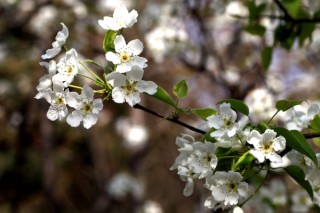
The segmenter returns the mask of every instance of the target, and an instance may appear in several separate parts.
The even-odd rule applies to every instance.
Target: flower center
[[[136,83],[137,85],[137,82],[133,82],[131,83],[127,81],[126,85],[121,87],[124,91],[126,95],[132,94],[132,93],[136,91],[135,89]]]
[[[74,66],[73,65],[69,65],[71,66],[67,66],[65,69],[65,73],[67,74],[67,76],[73,75],[72,74],[74,70]]]
[[[232,192],[236,191],[238,184],[233,182],[231,182],[227,184],[227,187],[229,191],[229,193]]]
[[[269,153],[273,151],[273,147],[272,146],[273,142],[272,141],[268,141],[264,143],[262,147],[262,148],[265,153]]]
[[[65,104],[64,97],[62,96],[57,96],[55,99],[55,103],[58,105],[64,105]]]
[[[93,109],[92,104],[92,103],[85,102],[84,104],[83,102],[82,111],[84,115],[86,115],[92,112]]]
[[[228,118],[227,118],[223,120],[225,128],[226,127],[230,127],[232,125],[232,121]]]
[[[124,52],[120,54],[120,59],[122,63],[125,63],[130,61],[131,60],[131,56],[126,52]]]

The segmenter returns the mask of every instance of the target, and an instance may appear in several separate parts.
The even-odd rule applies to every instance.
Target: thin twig
[[[318,132],[316,133],[307,133],[302,135],[307,139],[310,139],[320,137],[320,133]]]
[[[138,109],[139,109],[155,116],[172,122],[182,126],[193,131],[204,135],[206,132],[202,130],[198,129],[183,122],[178,120],[177,118],[169,118],[161,115],[143,106],[139,104],[137,104],[132,107]]]
[[[291,21],[289,20],[294,21],[296,20],[290,15],[290,13],[288,11],[280,1],[281,0],[274,0],[275,3],[284,14],[284,18],[285,16],[286,20]]]

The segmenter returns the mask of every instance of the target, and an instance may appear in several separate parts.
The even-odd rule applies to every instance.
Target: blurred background
[[[290,52],[280,48],[274,49],[272,63],[268,71],[264,70],[261,62],[260,53],[263,47],[273,42],[272,32],[278,21],[262,20],[268,32],[262,37],[253,36],[243,31],[243,25],[247,20],[233,18],[230,14],[246,15],[248,13],[243,5],[244,1],[233,1],[193,0],[47,0],[0,0],[0,209],[0,213],[68,213],[103,212],[172,213],[211,212],[203,207],[203,202],[208,195],[201,180],[197,182],[193,195],[185,198],[182,193],[185,184],[174,171],[169,170],[178,154],[175,138],[182,133],[188,133],[199,139],[201,136],[182,127],[132,108],[126,104],[105,103],[97,124],[88,130],[82,127],[72,128],[64,122],[52,122],[45,118],[49,105],[45,100],[34,99],[39,78],[48,72],[39,65],[42,55],[51,45],[57,32],[61,29],[61,22],[65,23],[71,33],[66,43],[69,48],[75,48],[82,58],[93,59],[102,64],[106,64],[102,46],[104,34],[97,21],[105,16],[112,16],[113,9],[122,4],[139,12],[138,23],[123,32],[127,41],[138,38],[143,41],[145,47],[142,55],[148,59],[148,66],[145,71],[144,79],[153,81],[170,92],[175,83],[183,79],[187,81],[189,88],[189,95],[179,103],[183,107],[216,107],[215,103],[224,98],[233,98],[244,100],[250,107],[252,119],[257,123],[260,119],[267,120],[275,112],[274,105],[276,100],[286,98],[307,100],[311,103],[319,101],[320,30],[316,29],[313,34],[313,39],[300,49],[296,44]],[[144,94],[141,104],[163,115],[168,115],[173,109]],[[180,120],[199,128],[206,128],[203,121],[191,116],[182,116]],[[286,120],[286,114],[277,116],[279,124]],[[289,178],[280,176],[277,180],[287,183]],[[266,212],[253,207],[248,212]],[[289,212],[292,210],[283,207],[277,212]]]

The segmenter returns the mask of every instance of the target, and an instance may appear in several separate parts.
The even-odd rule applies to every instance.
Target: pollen
[[[125,63],[130,61],[131,60],[131,56],[126,52],[124,52],[120,54],[120,59],[122,63]]]
[[[74,66],[72,65],[68,66],[67,66],[65,70],[65,72],[68,76],[72,75],[72,74],[74,70]]]
[[[93,109],[92,104],[93,103],[89,103],[85,102],[87,103],[83,103],[82,110],[83,114],[86,115],[92,112]]]

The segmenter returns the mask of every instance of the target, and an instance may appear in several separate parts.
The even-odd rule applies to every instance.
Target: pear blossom
[[[64,23],[60,23],[62,26],[62,30],[58,32],[55,38],[55,40],[52,44],[52,48],[45,51],[47,52],[41,56],[43,60],[44,59],[49,59],[54,57],[60,53],[62,45],[63,46],[66,42],[67,37],[68,39],[69,33],[68,28],[66,27]]]
[[[211,190],[212,195],[215,201],[222,203],[224,208],[225,207],[232,206],[237,204],[238,203],[240,199],[242,199],[246,197],[248,192],[248,185],[246,182],[242,182],[243,177],[240,173],[231,171],[226,172],[222,171],[218,171],[212,176],[210,176],[206,178],[206,182],[205,187]]]
[[[180,177],[181,180],[186,182],[185,189],[184,187],[183,194],[184,196],[188,196],[192,195],[194,186],[194,179],[198,178],[199,176],[199,174],[193,173],[194,172],[187,167],[183,166],[178,166],[178,173],[177,173]]]
[[[123,36],[121,35],[117,35],[114,41],[115,49],[116,53],[110,51],[106,53],[106,59],[117,65],[116,70],[118,72],[123,73],[127,72],[131,70],[133,66],[137,66],[141,68],[145,68],[147,66],[146,61],[147,63],[147,59],[143,57],[138,56],[142,51],[143,50],[143,46],[142,42],[138,39],[133,40],[126,44],[126,42]]]
[[[294,192],[292,195],[292,201],[291,212],[296,213],[300,213],[307,212],[305,213],[309,212],[310,208],[312,207],[313,203],[310,197],[305,190],[301,190]]]
[[[75,127],[79,126],[82,120],[83,122],[83,126],[88,129],[97,122],[97,117],[98,113],[102,110],[103,106],[102,100],[100,99],[93,99],[94,95],[93,91],[88,85],[84,85],[80,95],[75,92],[69,92],[66,98],[67,104],[71,107],[75,108],[76,110],[71,113],[67,118],[67,122],[70,126]]]
[[[249,151],[259,162],[259,163],[263,163],[266,159],[268,159],[272,162],[279,163],[283,162],[281,156],[276,153],[284,150],[286,145],[286,141],[284,137],[282,136],[276,137],[276,132],[270,129],[267,129],[262,135],[256,130],[251,131],[251,133],[249,134],[247,142],[255,147]]]
[[[104,20],[98,20],[99,25],[104,29],[107,30],[112,30],[117,31],[123,28],[127,28],[132,26],[133,24],[137,22],[137,20],[138,14],[136,10],[133,10],[129,13],[128,9],[124,6],[120,6],[115,9],[112,17],[105,16],[103,19]]]
[[[219,114],[217,115],[212,115],[207,118],[209,127],[217,129],[209,135],[212,137],[221,137],[225,135],[229,136],[230,137],[234,136],[239,128],[236,124],[235,122],[237,118],[237,115],[235,111],[231,109],[230,104],[228,103],[222,103],[219,107]]]
[[[53,89],[49,88],[43,91],[43,96],[50,104],[49,111],[48,109],[47,115],[48,119],[53,121],[58,119],[61,120],[67,115],[68,111],[66,104],[66,97],[69,93],[68,89],[64,91],[64,86],[60,83],[56,83],[54,84],[53,85]]]
[[[300,131],[305,128],[307,128],[310,123],[311,120],[319,113],[320,113],[320,109],[318,104],[311,104],[308,109],[306,114],[301,106],[294,106],[292,110],[290,112],[289,110],[289,115],[290,119],[286,121],[286,125],[289,130],[296,130]]]
[[[174,165],[170,167],[170,170],[173,170],[178,168],[178,166],[188,166],[188,165],[192,159],[191,160],[190,155],[192,155],[193,151],[193,143],[195,143],[195,139],[191,136],[187,134],[182,134],[181,138],[179,135],[176,139],[176,143],[179,147],[178,151],[180,152],[179,156],[176,159]]]
[[[287,197],[287,190],[285,185],[284,182],[277,179],[274,180],[273,179],[269,187],[263,187],[260,189],[260,193],[261,197],[266,198],[270,201],[271,201],[273,205],[278,206],[285,206],[287,203],[288,198]]]
[[[75,76],[76,75],[77,75],[79,68],[79,63],[77,57],[77,53],[75,49],[70,49],[63,58],[59,61],[57,65],[57,69],[58,73],[57,74],[53,76],[53,80],[58,81],[64,83],[65,87],[67,87],[73,80]]]
[[[191,161],[190,162],[188,167],[191,168],[192,172],[200,175],[199,179],[212,175],[218,163],[218,159],[216,155],[215,156],[216,146],[214,143],[208,142],[203,143],[201,142],[194,142],[193,147],[194,153]]]
[[[130,106],[134,106],[136,104],[140,102],[139,93],[145,92],[151,95],[156,93],[157,89],[157,85],[154,82],[141,80],[143,76],[144,72],[140,67],[134,66],[130,72],[126,73],[126,75],[120,73],[114,72],[108,74],[106,78],[109,83],[114,87],[112,91],[112,96],[113,100],[117,103],[122,103],[127,102]]]
[[[38,99],[42,98],[44,94],[43,93],[46,89],[51,88],[52,88],[52,78],[56,73],[56,62],[53,60],[52,59],[49,63],[47,62],[40,62],[39,64],[44,67],[48,70],[48,74],[47,74],[43,76],[39,79],[39,83],[37,87],[36,88],[38,92],[35,98]]]

